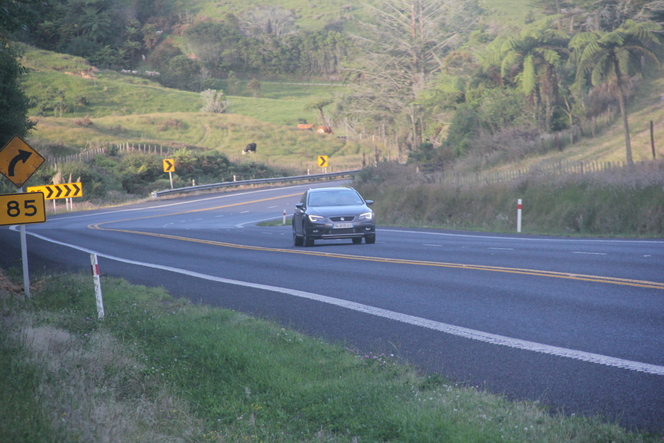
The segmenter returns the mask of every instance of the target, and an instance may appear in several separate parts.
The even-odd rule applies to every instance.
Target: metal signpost
[[[44,163],[45,159],[28,145],[25,141],[18,136],[14,136],[0,151],[0,172],[16,186],[21,194],[3,195],[0,201],[0,211],[4,214],[0,215],[0,220],[4,221],[13,220],[13,224],[20,224],[20,233],[24,286],[26,297],[30,298],[30,286],[25,223],[38,223],[45,222],[44,196],[24,196],[22,187],[38,168]]]

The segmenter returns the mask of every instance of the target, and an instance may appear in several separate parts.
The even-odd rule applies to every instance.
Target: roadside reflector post
[[[522,199],[518,199],[517,210],[517,232],[521,234],[522,220]]]
[[[284,209],[283,214],[283,220],[282,224],[284,224],[285,226],[286,222],[286,209]]]
[[[95,254],[91,254],[91,264],[94,284],[95,290],[96,303],[98,314],[99,319],[104,319],[104,311],[100,278],[100,274],[97,255]]]
[[[173,172],[169,171],[169,176],[171,189],[174,189],[172,173]]]

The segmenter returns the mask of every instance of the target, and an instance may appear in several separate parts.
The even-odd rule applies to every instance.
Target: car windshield
[[[362,205],[364,203],[357,193],[351,190],[336,190],[334,191],[328,191],[311,193],[309,197],[309,206],[335,206],[358,205]]]

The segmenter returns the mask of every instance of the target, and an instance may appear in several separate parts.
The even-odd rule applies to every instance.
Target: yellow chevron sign
[[[83,192],[82,183],[78,182],[76,183],[69,183],[53,185],[35,186],[26,188],[28,193],[39,192],[43,193],[47,200],[77,197],[83,197]]]
[[[174,159],[164,159],[163,162],[163,171],[166,172],[174,172],[175,170],[175,163]]]

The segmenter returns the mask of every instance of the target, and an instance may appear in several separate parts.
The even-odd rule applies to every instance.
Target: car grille
[[[351,234],[355,233],[355,229],[354,228],[351,228],[347,229],[336,229],[330,230],[328,231],[330,235],[338,235]]]
[[[353,221],[355,218],[355,216],[337,216],[333,217],[330,217],[330,220],[334,222],[346,222]]]

